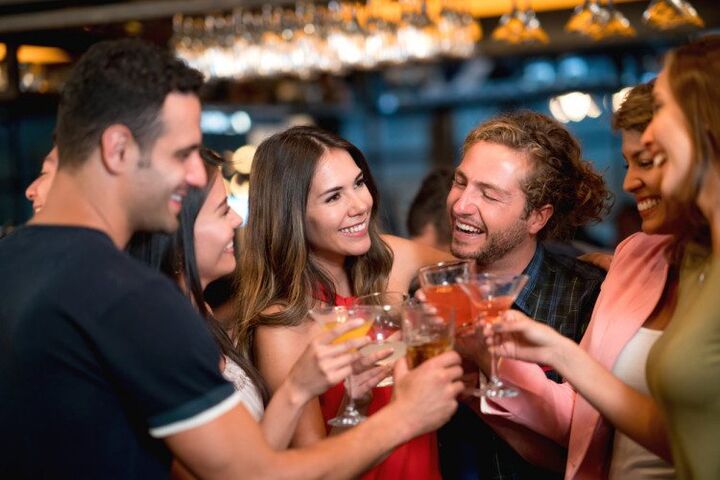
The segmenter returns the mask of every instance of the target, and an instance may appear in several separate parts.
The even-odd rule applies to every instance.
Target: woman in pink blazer
[[[663,167],[656,166],[642,147],[640,136],[652,117],[651,85],[639,85],[629,95],[613,121],[623,136],[623,153],[628,169],[624,182],[624,189],[635,196],[642,221],[643,232],[632,236],[618,246],[596,304],[591,321],[580,345],[597,362],[636,389],[647,392],[644,371],[647,352],[671,318],[676,298],[677,276],[669,261],[675,243],[672,236],[659,234],[677,231],[682,220],[673,215],[659,193]],[[499,373],[501,377],[517,386],[522,391],[518,397],[506,399],[482,399],[481,412],[491,424],[500,419],[524,426],[568,448],[565,479],[628,478],[674,478],[674,472],[668,463],[621,434],[615,434],[611,424],[567,383],[558,384],[548,380],[540,366],[504,358]],[[534,450],[533,439],[519,430],[509,433],[508,441],[521,453]]]

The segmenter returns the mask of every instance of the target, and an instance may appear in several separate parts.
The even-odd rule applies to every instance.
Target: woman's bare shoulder
[[[307,317],[295,325],[259,325],[256,330],[256,341],[264,343],[266,341],[277,342],[296,341],[300,338],[306,338],[314,333],[314,322]],[[263,315],[273,315],[281,313],[285,311],[287,307],[281,304],[275,304],[262,311]]]
[[[449,261],[455,258],[449,253],[435,249],[411,240],[391,235],[383,235],[382,238],[390,247],[393,252],[394,259],[389,281],[389,289],[406,291],[411,281],[417,273],[417,270],[424,265],[432,264],[443,261]]]

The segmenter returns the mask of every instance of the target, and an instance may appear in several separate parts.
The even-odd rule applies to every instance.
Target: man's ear
[[[106,128],[103,132],[100,139],[100,152],[102,161],[106,169],[112,174],[118,174],[128,169],[130,165],[135,163],[130,152],[137,150],[133,136],[129,129],[125,125],[119,124],[113,124]]]
[[[547,204],[539,208],[533,210],[528,215],[527,224],[529,234],[535,235],[543,229],[554,213],[553,205]]]

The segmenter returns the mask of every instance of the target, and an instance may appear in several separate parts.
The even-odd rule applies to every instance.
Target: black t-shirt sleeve
[[[112,304],[102,316],[94,332],[90,333],[99,355],[119,391],[120,398],[147,420],[150,434],[161,437],[203,424],[233,407],[238,402],[233,387],[220,374],[220,352],[203,320],[183,295],[167,282],[152,279],[135,288]]]

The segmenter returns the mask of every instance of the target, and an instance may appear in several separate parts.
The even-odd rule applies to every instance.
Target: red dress
[[[397,447],[385,460],[364,474],[361,478],[365,480],[390,480],[401,479],[424,480],[441,480],[438,457],[437,444],[435,431],[418,437]],[[344,396],[344,388],[342,382],[320,396],[320,403],[323,416],[326,421],[336,416]],[[386,387],[377,387],[373,389],[373,397],[368,410],[368,415],[372,415],[390,402],[392,394],[392,386]],[[354,297],[344,297],[336,295],[336,305],[350,305]]]

